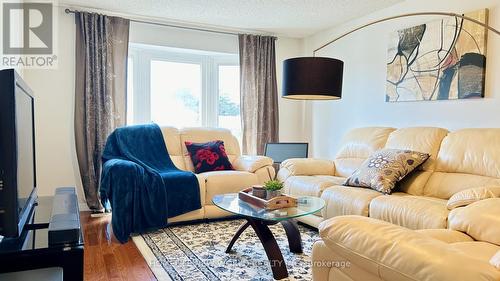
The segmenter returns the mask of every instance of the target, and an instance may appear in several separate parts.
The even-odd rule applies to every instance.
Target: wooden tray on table
[[[268,200],[257,197],[252,194],[252,188],[248,188],[239,192],[238,195],[239,199],[260,208],[267,210],[273,210],[292,207],[297,207],[297,198],[292,197],[284,194],[270,199]]]

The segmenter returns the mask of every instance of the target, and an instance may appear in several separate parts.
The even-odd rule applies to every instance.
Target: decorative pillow
[[[225,151],[224,142],[220,140],[205,143],[201,143],[185,142],[186,147],[188,151],[194,167],[196,173],[200,173],[212,171],[225,170],[235,170],[229,160]]]
[[[402,179],[429,158],[429,154],[407,150],[389,149],[382,149],[371,155],[344,183],[344,185],[349,186],[366,187],[371,188],[385,194],[390,194],[395,187],[397,182]]]
[[[450,210],[454,209],[454,208],[466,206],[477,201],[484,200],[484,199],[500,197],[500,186],[494,186],[490,187],[484,187],[472,188],[464,190],[454,194],[447,202],[447,208]]]

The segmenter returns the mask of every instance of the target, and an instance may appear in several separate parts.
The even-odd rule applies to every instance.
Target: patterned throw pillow
[[[429,154],[407,150],[389,149],[382,149],[373,154],[345,181],[344,185],[348,186],[363,187],[368,187],[385,194],[390,194],[395,187],[397,182],[401,180],[429,158]]]
[[[188,151],[194,167],[196,173],[200,173],[212,171],[225,170],[235,170],[229,160],[225,151],[224,142],[220,140],[205,143],[201,143],[185,142],[186,147]]]

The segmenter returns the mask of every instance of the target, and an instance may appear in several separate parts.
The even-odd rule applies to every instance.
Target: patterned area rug
[[[274,280],[268,260],[262,245],[251,227],[247,228],[234,245],[231,253],[226,254],[225,250],[229,242],[243,220],[232,220],[171,227],[134,237],[134,240],[145,257],[156,276],[159,280],[194,280],[198,281],[205,280],[250,280],[255,281]],[[284,257],[290,277],[286,280],[311,280],[310,257],[313,243],[319,239],[317,232],[303,226],[299,225],[303,244],[303,254],[295,254],[290,252],[285,232],[280,224],[269,226],[278,243]]]

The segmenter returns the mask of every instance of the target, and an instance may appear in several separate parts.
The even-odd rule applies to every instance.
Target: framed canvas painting
[[[396,31],[391,35],[388,50],[387,76],[386,87],[386,101],[391,102],[445,100],[479,98],[484,97],[486,58],[487,29],[482,26],[471,21],[455,17],[451,17]],[[463,15],[487,24],[488,18],[488,10],[484,9]]]

